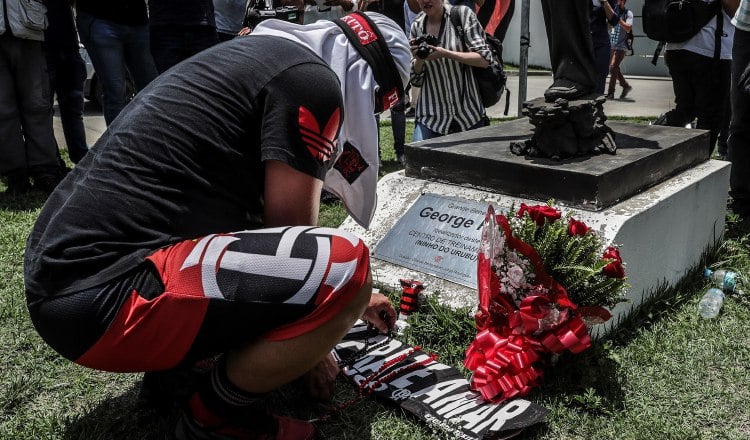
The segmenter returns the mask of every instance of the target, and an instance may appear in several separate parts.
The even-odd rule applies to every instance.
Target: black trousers
[[[697,118],[696,128],[710,130],[710,142],[707,153],[710,155],[713,150],[722,126],[725,104],[729,94],[731,71],[731,60],[718,60],[686,50],[668,50],[665,59],[671,76],[675,98],[675,108],[666,113],[665,125],[681,127],[691,122]]]
[[[733,199],[732,209],[737,213],[750,218],[750,164],[750,95],[745,92],[739,83],[742,73],[750,64],[750,33],[736,28],[734,39],[732,69],[731,114],[731,122],[729,131],[728,154],[732,164],[730,178],[730,193]]]
[[[599,82],[599,76],[595,60],[591,35],[590,14],[591,5],[590,1],[570,0],[543,0],[541,1],[549,47],[551,65],[555,82],[562,80],[570,81],[593,90]]]

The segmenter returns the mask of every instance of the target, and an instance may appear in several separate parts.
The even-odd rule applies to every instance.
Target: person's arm
[[[631,32],[632,30],[632,26],[633,16],[632,11],[628,11],[628,13],[625,20],[624,21],[621,17],[619,20],[619,25],[627,32]]]
[[[722,7],[725,13],[727,13],[730,17],[734,16],[739,6],[740,0],[721,0]]]
[[[610,24],[616,24],[616,22],[612,23],[612,20],[615,15],[614,10],[608,0],[600,0],[601,5],[603,9],[607,20]]]
[[[483,68],[488,67],[489,63],[481,54],[470,50],[466,52],[449,50],[438,46],[434,47],[430,46],[435,50],[427,56],[425,60],[429,61],[441,58],[447,58],[471,66]],[[422,70],[417,71],[415,65],[415,72],[419,73]]]
[[[441,50],[442,56],[473,67],[485,68],[489,66],[492,59],[491,51],[486,43],[484,29],[479,22],[475,13],[467,8],[458,9],[462,29],[456,28],[457,38],[462,41],[462,44],[466,51],[455,51]],[[456,11],[452,9],[451,14]]]
[[[293,168],[289,165],[280,161],[270,160],[265,162],[264,218],[264,227],[307,225],[317,225],[319,209],[319,203],[323,182],[318,179]]]
[[[357,6],[357,10],[362,11],[366,11],[372,4],[377,2],[377,0],[359,0]]]

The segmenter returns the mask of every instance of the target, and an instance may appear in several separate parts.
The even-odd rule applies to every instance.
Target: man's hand
[[[368,306],[363,314],[362,319],[378,329],[381,333],[386,334],[394,326],[396,319],[396,312],[390,301],[385,295],[378,293],[373,293]]]
[[[333,397],[335,380],[340,370],[340,369],[332,353],[329,353],[321,362],[303,376],[307,392],[311,398],[329,402]]]
[[[358,3],[357,9],[360,11],[366,11],[369,6],[373,3],[377,1],[378,0],[359,0]]]

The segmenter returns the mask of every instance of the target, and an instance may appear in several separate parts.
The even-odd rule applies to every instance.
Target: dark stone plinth
[[[562,203],[590,210],[600,210],[612,205],[687,169],[707,160],[708,131],[611,121],[607,124],[616,132],[618,146],[616,155],[583,156],[556,161],[545,158],[529,158],[513,154],[509,147],[511,142],[529,139],[532,127],[526,117],[492,126],[406,145],[406,176],[477,188],[514,196],[544,201],[552,199]]]
[[[558,99],[551,103],[542,98],[526,101],[523,105],[523,115],[527,117],[533,127],[531,139],[511,142],[511,150],[514,154],[533,157],[546,157],[556,160],[572,157],[604,153],[615,154],[616,148],[613,130],[604,123],[607,119],[602,106],[606,100],[604,96],[595,94],[570,101],[563,99]]]

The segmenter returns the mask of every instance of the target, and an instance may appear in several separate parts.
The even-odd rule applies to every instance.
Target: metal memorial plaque
[[[477,254],[481,235],[481,231],[488,204],[456,198],[452,198],[429,193],[422,194],[386,235],[380,241],[375,248],[373,257],[473,288],[477,288]]]

